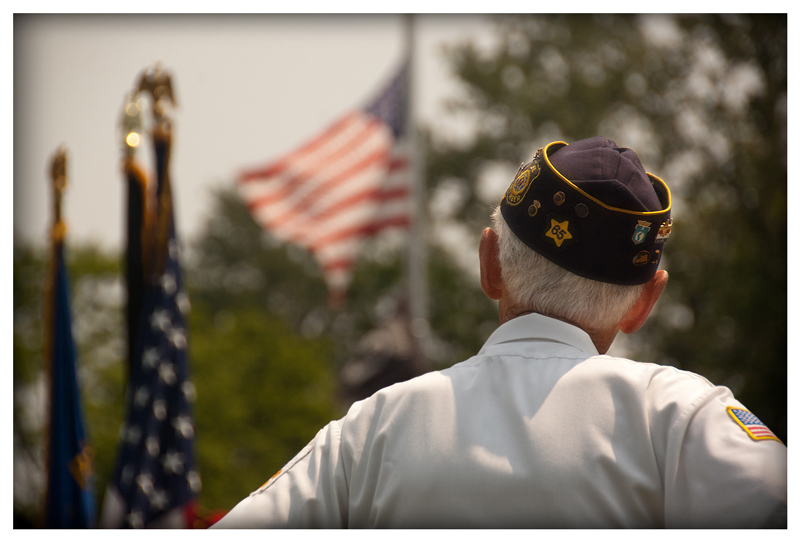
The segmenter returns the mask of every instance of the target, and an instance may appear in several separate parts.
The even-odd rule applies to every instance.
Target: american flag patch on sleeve
[[[759,418],[749,411],[744,409],[732,407],[727,407],[727,411],[736,423],[754,440],[780,440]]]

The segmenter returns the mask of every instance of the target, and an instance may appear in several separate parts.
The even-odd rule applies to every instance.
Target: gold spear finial
[[[51,176],[54,192],[54,219],[53,234],[56,239],[64,238],[65,227],[62,218],[62,198],[67,185],[66,166],[66,151],[62,145],[57,150],[51,162]]]

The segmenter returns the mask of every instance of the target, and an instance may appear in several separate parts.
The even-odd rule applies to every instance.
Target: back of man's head
[[[661,179],[646,173],[636,153],[601,136],[568,144],[561,142],[551,143],[539,151],[534,159],[521,167],[494,214],[494,228],[500,239],[500,256],[503,280],[515,304],[536,312],[568,320],[588,330],[600,330],[615,326],[635,302],[644,284],[654,276],[671,229],[669,189]]]

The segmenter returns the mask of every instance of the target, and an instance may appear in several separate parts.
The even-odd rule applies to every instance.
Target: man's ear
[[[619,325],[619,329],[627,334],[637,331],[645,322],[657,301],[663,292],[668,280],[668,273],[664,270],[659,270],[652,279],[646,283],[639,297],[633,306],[623,318]]]
[[[483,230],[479,247],[480,273],[480,280],[482,289],[489,298],[495,300],[499,300],[502,296],[502,284],[501,267],[499,259],[499,237],[495,231],[488,227]]]

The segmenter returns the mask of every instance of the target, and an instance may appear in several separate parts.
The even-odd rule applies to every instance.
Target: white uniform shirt
[[[271,480],[236,506],[216,527],[244,527],[530,528],[660,527],[677,528],[786,526],[787,448],[775,438],[753,438],[744,409],[726,387],[716,387],[698,375],[668,367],[599,355],[588,335],[577,327],[533,313],[500,325],[477,356],[447,369],[391,386],[353,405],[345,417],[328,425]]]

